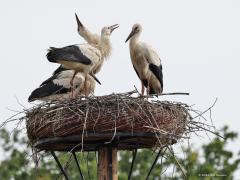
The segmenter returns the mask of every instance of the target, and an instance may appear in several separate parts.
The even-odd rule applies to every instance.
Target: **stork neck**
[[[111,51],[111,44],[109,38],[101,38],[101,40],[99,46],[99,50],[100,50],[103,57],[104,58],[106,58],[110,55]]]
[[[139,34],[135,34],[135,35],[131,37],[130,42],[130,46],[132,46],[138,43],[139,41]]]
[[[92,38],[91,33],[90,35],[89,31],[85,31],[84,35],[85,34],[84,40],[85,38],[86,41],[90,41],[91,43]]]

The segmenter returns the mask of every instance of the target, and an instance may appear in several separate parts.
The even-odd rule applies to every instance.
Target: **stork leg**
[[[87,95],[87,79],[86,81],[87,77],[86,75],[84,83],[84,90],[85,98]]]
[[[147,95],[149,95],[150,89],[149,81],[148,80],[147,91]]]
[[[144,96],[145,87],[144,86],[143,81],[141,81],[141,95]]]
[[[73,93],[74,91],[73,87],[74,88],[73,86],[73,82],[75,77],[77,73],[77,71],[75,71],[72,78],[70,82],[71,90],[71,96],[73,99],[74,95]]]

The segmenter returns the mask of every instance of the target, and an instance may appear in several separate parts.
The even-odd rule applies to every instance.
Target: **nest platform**
[[[129,93],[115,94],[95,97],[79,97],[73,100],[57,101],[53,101],[40,104],[28,111],[26,116],[27,118],[26,124],[28,137],[32,146],[39,150],[70,151],[95,151],[102,147],[116,147],[121,150],[130,150],[138,148],[146,148],[161,147],[174,144],[183,136],[190,116],[188,112],[188,106],[184,104],[165,101],[154,100],[154,98],[148,98],[139,97],[136,92],[127,92]]]

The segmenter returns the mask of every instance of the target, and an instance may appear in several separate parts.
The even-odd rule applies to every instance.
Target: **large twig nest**
[[[84,98],[80,96],[78,99],[66,101],[54,101],[38,105],[26,114],[27,119],[26,123],[28,136],[32,145],[41,150],[60,150],[64,151],[75,150],[96,150],[102,146],[116,146],[120,149],[147,148],[164,146],[175,143],[185,132],[187,123],[190,116],[188,112],[188,108],[185,104],[162,101],[147,100],[146,98],[134,97],[134,92],[120,94],[113,94],[105,96]]]

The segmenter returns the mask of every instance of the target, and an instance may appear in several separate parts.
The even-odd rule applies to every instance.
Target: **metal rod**
[[[71,135],[73,136],[62,137],[58,137],[44,138],[38,141],[34,144],[34,146],[38,146],[43,144],[54,143],[58,143],[65,142],[72,143],[76,142],[77,143],[81,142],[81,138],[80,140],[78,139],[82,136],[80,135]],[[139,132],[135,133],[129,132],[130,133],[123,132],[119,132],[114,136],[122,138],[123,137],[156,137],[156,133],[148,132]],[[105,138],[112,137],[113,134],[111,133],[94,133],[88,132],[88,137],[94,138],[97,137],[97,138],[101,137]],[[160,133],[159,135],[161,135]]]
[[[81,139],[82,135],[72,135],[74,136],[61,137],[45,138],[38,141],[34,144],[34,147],[40,150],[47,150],[52,151],[50,150],[59,151],[71,151],[74,147],[74,151],[81,150],[81,146],[78,145],[82,143]],[[148,144],[148,139],[151,143],[152,142],[156,140],[156,133],[116,133],[115,137],[119,140],[116,140],[115,145],[123,143],[124,144],[128,142],[124,142],[135,138],[146,138],[146,143],[144,140],[143,142],[139,141],[139,147],[144,148],[148,148],[153,146],[156,144]],[[85,147],[85,150],[89,151],[98,150],[99,146],[103,146],[103,144],[107,141],[109,141],[109,137],[111,140],[112,134],[110,133],[106,134],[100,133],[88,133],[88,138],[90,138],[91,139],[87,140],[84,141],[84,145],[89,147]],[[102,137],[96,141],[97,140],[92,140],[96,137]],[[131,149],[133,145],[128,145]],[[157,134],[157,136],[162,136],[161,134]],[[110,145],[106,144],[106,147]],[[133,147],[137,148],[134,145],[133,146]]]
[[[149,177],[154,167],[155,166],[158,159],[161,154],[162,150],[162,148],[161,148],[158,153],[149,171],[147,175],[146,180],[148,180]]]
[[[130,169],[128,176],[128,180],[130,180],[132,175],[132,172],[135,160],[137,152],[137,149],[134,149],[133,152],[133,157]]]
[[[79,163],[78,160],[76,156],[76,153],[74,152],[72,152],[74,158],[77,166],[80,174],[81,180],[85,180],[84,179]]]
[[[63,168],[60,162],[54,152],[55,151],[51,151],[51,153],[58,165],[66,180],[69,180],[69,178],[67,174]]]
[[[87,152],[87,172],[89,180],[91,180],[91,178],[89,170],[90,169],[89,166],[89,152]]]
[[[108,168],[109,176],[109,180],[112,180],[113,179],[112,168],[113,167],[112,162],[112,148],[110,147],[108,147],[108,161],[109,163]]]

